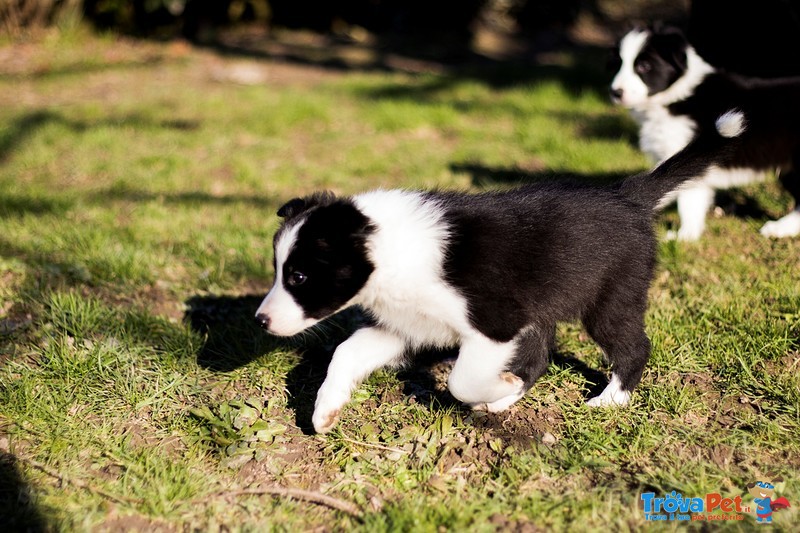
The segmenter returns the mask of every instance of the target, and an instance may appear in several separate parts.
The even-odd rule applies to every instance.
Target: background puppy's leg
[[[646,284],[640,282],[633,285],[615,287],[601,296],[596,306],[585,314],[583,321],[589,333],[604,351],[611,365],[613,378],[600,395],[588,400],[588,406],[627,405],[632,391],[639,382],[650,353],[650,343],[644,328],[644,316],[647,292]]]
[[[497,342],[479,334],[463,340],[459,355],[448,379],[448,387],[452,395],[459,400],[476,408],[486,409],[487,405],[516,396],[512,403],[522,396],[526,390],[523,379],[507,371],[516,351],[516,344],[514,340],[504,343]],[[509,403],[502,408],[508,407]]]
[[[680,227],[677,233],[670,232],[667,238],[676,238],[681,241],[695,241],[699,239],[705,228],[705,221],[707,213],[712,205],[714,200],[714,190],[698,181],[697,184],[680,191],[677,198],[677,203],[680,220]]]
[[[784,188],[793,196],[795,203],[793,211],[778,220],[768,222],[762,227],[760,231],[763,236],[770,237],[791,237],[800,235],[800,158],[795,158],[794,165],[792,169],[783,169],[780,173],[779,179]]]
[[[401,361],[405,351],[405,342],[400,338],[378,327],[367,327],[356,331],[353,335],[337,347],[327,371],[327,376],[317,394],[312,420],[315,430],[319,433],[328,432],[334,427],[341,409],[350,399],[353,389],[372,372],[380,368]]]
[[[800,204],[793,211],[781,218],[775,221],[766,222],[760,231],[763,236],[780,238],[787,237],[792,237],[800,235]]]

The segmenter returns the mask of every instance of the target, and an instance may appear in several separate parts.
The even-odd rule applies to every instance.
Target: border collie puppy
[[[770,238],[800,235],[800,78],[788,78],[771,80],[748,78],[720,71],[705,62],[689,44],[681,32],[673,27],[630,31],[620,42],[614,58],[614,69],[618,68],[610,89],[612,100],[630,109],[640,126],[640,148],[656,163],[661,162],[679,151],[705,129],[713,128],[715,119],[727,109],[737,108],[747,117],[747,136],[730,159],[703,178],[677,190],[677,202],[681,225],[677,233],[669,236],[688,241],[697,240],[704,231],[706,214],[713,202],[715,190],[743,185],[763,178],[768,171],[779,170],[782,184],[795,200],[795,210],[778,220],[767,222],[761,229],[761,234]],[[667,196],[665,203],[675,199]]]
[[[285,219],[274,237],[275,283],[256,312],[256,321],[272,335],[293,336],[346,307],[359,304],[371,317],[374,325],[360,329],[337,347],[318,393],[312,420],[317,433],[331,431],[354,388],[376,368],[401,365],[409,354],[426,347],[460,347],[460,351],[447,383],[452,396],[479,410],[502,411],[520,399],[545,370],[554,344],[556,321],[580,318],[612,364],[613,376],[605,390],[587,403],[596,406],[627,403],[649,357],[650,345],[644,326],[648,290],[655,263],[654,208],[663,197],[686,180],[702,175],[713,165],[722,164],[744,129],[744,116],[732,110],[719,118],[717,127],[650,172],[605,187],[565,182],[533,184],[508,191],[477,194],[378,190],[342,199],[325,192],[287,202],[277,213]]]

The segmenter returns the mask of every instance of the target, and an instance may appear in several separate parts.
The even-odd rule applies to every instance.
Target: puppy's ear
[[[323,191],[301,198],[296,198],[291,200],[285,204],[278,210],[277,215],[282,218],[291,219],[312,208],[333,203],[336,199],[335,195],[329,191]]]
[[[294,198],[282,206],[277,212],[277,216],[284,218],[292,218],[296,216],[305,210],[305,203],[304,199],[300,198]]]
[[[671,26],[663,26],[655,31],[652,44],[657,51],[658,55],[679,72],[685,71],[687,67],[687,55],[686,50],[689,44],[684,34],[679,28]]]
[[[674,68],[680,72],[684,72],[687,68],[688,64],[688,58],[685,49],[685,41],[682,35],[679,38],[680,40],[676,45],[671,54],[666,57],[668,61]]]

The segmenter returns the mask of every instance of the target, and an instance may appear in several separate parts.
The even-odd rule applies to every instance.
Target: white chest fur
[[[640,137],[639,142],[640,148],[656,165],[678,152],[690,142],[695,132],[695,122],[686,116],[673,116],[662,105],[652,105],[641,109],[633,110],[633,116],[640,126]]]
[[[437,205],[425,201],[419,193],[399,191],[376,191],[355,197],[356,203],[360,210],[376,224],[376,230],[368,244],[370,256],[376,267],[367,284],[358,296],[355,302],[369,309],[382,326],[400,336],[412,347],[431,346],[445,347],[457,344],[461,337],[471,329],[468,321],[466,300],[443,280],[442,268],[448,236],[448,230]]]

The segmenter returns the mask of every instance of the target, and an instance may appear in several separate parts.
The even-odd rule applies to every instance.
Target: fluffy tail
[[[738,139],[746,128],[745,116],[741,111],[734,109],[724,113],[717,118],[714,129],[708,128],[698,130],[697,135],[688,145],[651,171],[628,178],[621,183],[620,189],[624,195],[635,202],[655,209],[674,191],[685,182],[694,178],[702,177],[711,166],[722,163],[727,160],[738,144]]]

